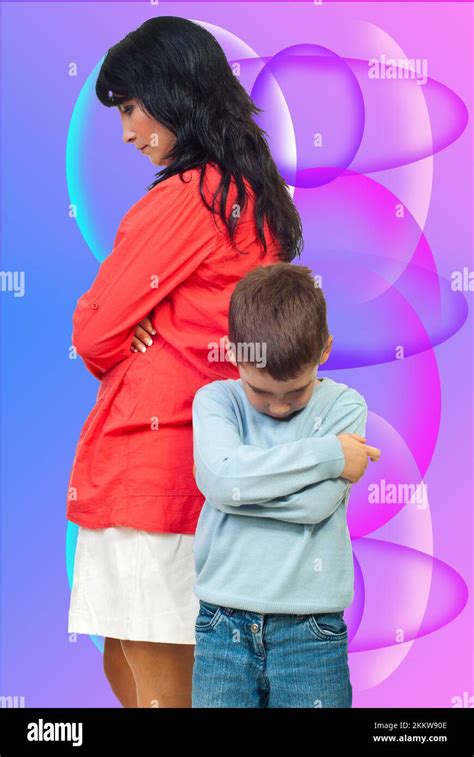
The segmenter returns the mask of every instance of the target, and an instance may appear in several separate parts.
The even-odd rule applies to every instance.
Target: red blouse
[[[184,183],[177,174],[157,185],[130,208],[119,225],[112,252],[101,265],[91,288],[79,298],[73,316],[72,342],[90,372],[101,381],[96,402],[80,433],[68,486],[66,519],[92,529],[120,525],[148,531],[194,533],[204,498],[195,484],[193,467],[192,402],[197,389],[211,381],[239,377],[236,367],[211,353],[213,345],[224,347],[220,339],[228,332],[228,306],[235,283],[258,265],[278,263],[278,247],[265,224],[267,254],[263,257],[253,221],[254,194],[251,185],[245,180],[250,200],[238,224],[236,242],[243,255],[232,247],[219,216],[213,216],[203,203],[199,193],[199,169],[193,169],[183,174]],[[137,324],[148,315],[157,333],[145,353],[129,351]],[[203,190],[210,203],[220,177],[218,166],[208,162]],[[232,182],[227,202],[229,211],[236,200],[236,187]]]

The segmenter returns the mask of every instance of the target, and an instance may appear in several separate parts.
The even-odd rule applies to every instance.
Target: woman
[[[213,350],[227,332],[227,312],[232,290],[241,277],[258,265],[292,260],[302,248],[301,220],[270,155],[263,134],[251,118],[258,110],[233,74],[217,41],[203,27],[179,17],[159,17],[147,21],[108,51],[95,86],[100,103],[120,110],[124,141],[141,150],[155,166],[164,166],[144,196],[125,214],[115,238],[113,251],[101,266],[91,288],[77,302],[73,318],[73,343],[88,368],[101,382],[97,400],[81,431],[68,486],[67,518],[79,525],[69,617],[69,632],[104,635],[104,671],[118,700],[126,707],[190,707],[194,643],[194,623],[200,605],[194,593],[193,535],[204,500],[193,479],[192,399],[197,389],[208,382],[239,377],[235,368]]]

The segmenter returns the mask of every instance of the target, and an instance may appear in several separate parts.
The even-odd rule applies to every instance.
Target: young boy
[[[194,462],[197,486],[206,498],[197,526],[194,544],[196,576],[195,593],[201,604],[197,620],[192,707],[352,707],[352,687],[349,675],[347,629],[342,613],[353,601],[353,560],[346,515],[351,484],[361,478],[370,458],[377,459],[381,451],[363,444],[368,406],[357,391],[329,378],[317,378],[318,366],[328,360],[333,340],[327,328],[325,298],[308,268],[287,263],[257,267],[237,284],[229,305],[229,337],[224,338],[231,360],[238,368],[241,379],[214,381],[197,390],[193,403]]]

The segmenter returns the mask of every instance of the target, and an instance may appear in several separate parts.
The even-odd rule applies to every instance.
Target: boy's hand
[[[131,344],[130,349],[133,352],[142,351],[140,352],[145,352],[147,346],[151,346],[153,343],[149,335],[157,334],[153,327],[151,321],[148,317],[145,317],[138,325],[135,331],[134,337]]]
[[[356,483],[363,475],[368,465],[369,459],[373,461],[379,460],[381,453],[380,449],[365,444],[366,438],[356,434],[341,434],[337,436],[342,446],[345,457],[345,466],[340,476],[347,479],[352,483]]]

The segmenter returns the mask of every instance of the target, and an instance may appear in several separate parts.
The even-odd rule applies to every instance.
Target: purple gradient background
[[[79,362],[67,359],[75,300],[90,286],[98,266],[68,209],[71,201],[65,173],[66,140],[73,109],[85,80],[109,47],[151,15],[178,15],[220,26],[241,38],[265,59],[294,44],[323,45],[321,18],[338,30],[336,53],[347,58],[360,57],[350,23],[371,22],[387,32],[409,56],[429,59],[429,76],[451,89],[472,111],[471,5],[446,3],[372,3],[305,4],[174,3],[146,4],[15,3],[3,5],[4,40],[2,98],[4,151],[3,192],[3,270],[25,271],[26,293],[23,299],[3,292],[3,357],[2,646],[0,695],[24,697],[26,707],[119,707],[105,679],[100,651],[88,636],[67,637],[69,587],[66,569],[66,488],[79,431],[96,397],[98,383]],[[349,510],[356,562],[356,586],[362,587],[349,611],[351,633],[350,662],[354,686],[354,707],[452,707],[454,697],[473,696],[472,521],[472,293],[464,293],[469,308],[440,342],[420,304],[423,325],[436,347],[402,361],[348,368],[334,360],[323,373],[357,388],[366,398],[370,411],[368,440],[392,452],[376,476],[416,482],[417,471],[428,487],[431,524],[419,525],[418,545],[397,543],[401,531],[390,532],[395,516],[384,532],[373,511],[364,512],[363,490],[354,489]],[[433,157],[433,182],[423,231],[441,280],[467,265],[472,271],[472,132],[470,123],[458,139]],[[113,232],[125,211],[152,179],[155,167],[123,147],[123,164],[103,168],[115,191],[104,203],[105,223]],[[416,641],[398,645],[399,663],[384,655],[388,629],[402,625],[409,637],[411,617]],[[407,619],[384,602],[398,580],[411,590],[406,600]],[[102,121],[110,139],[122,140],[118,115],[104,111]],[[391,168],[368,175],[390,188],[404,168]],[[308,245],[299,262],[316,270],[325,263]],[[344,345],[344,318],[335,313],[330,322],[337,344]],[[297,189],[294,200],[303,212],[312,189]],[[383,314],[387,331],[398,326],[396,308]],[[430,598],[419,578],[425,570],[432,570]],[[331,316],[336,307],[332,292],[324,284]],[[382,568],[376,576],[363,570],[371,561]],[[78,64],[78,77],[67,76],[70,62]],[[426,250],[419,252],[427,270],[432,270]],[[366,349],[371,335],[363,332],[359,338]],[[370,134],[376,150],[377,132]]]

